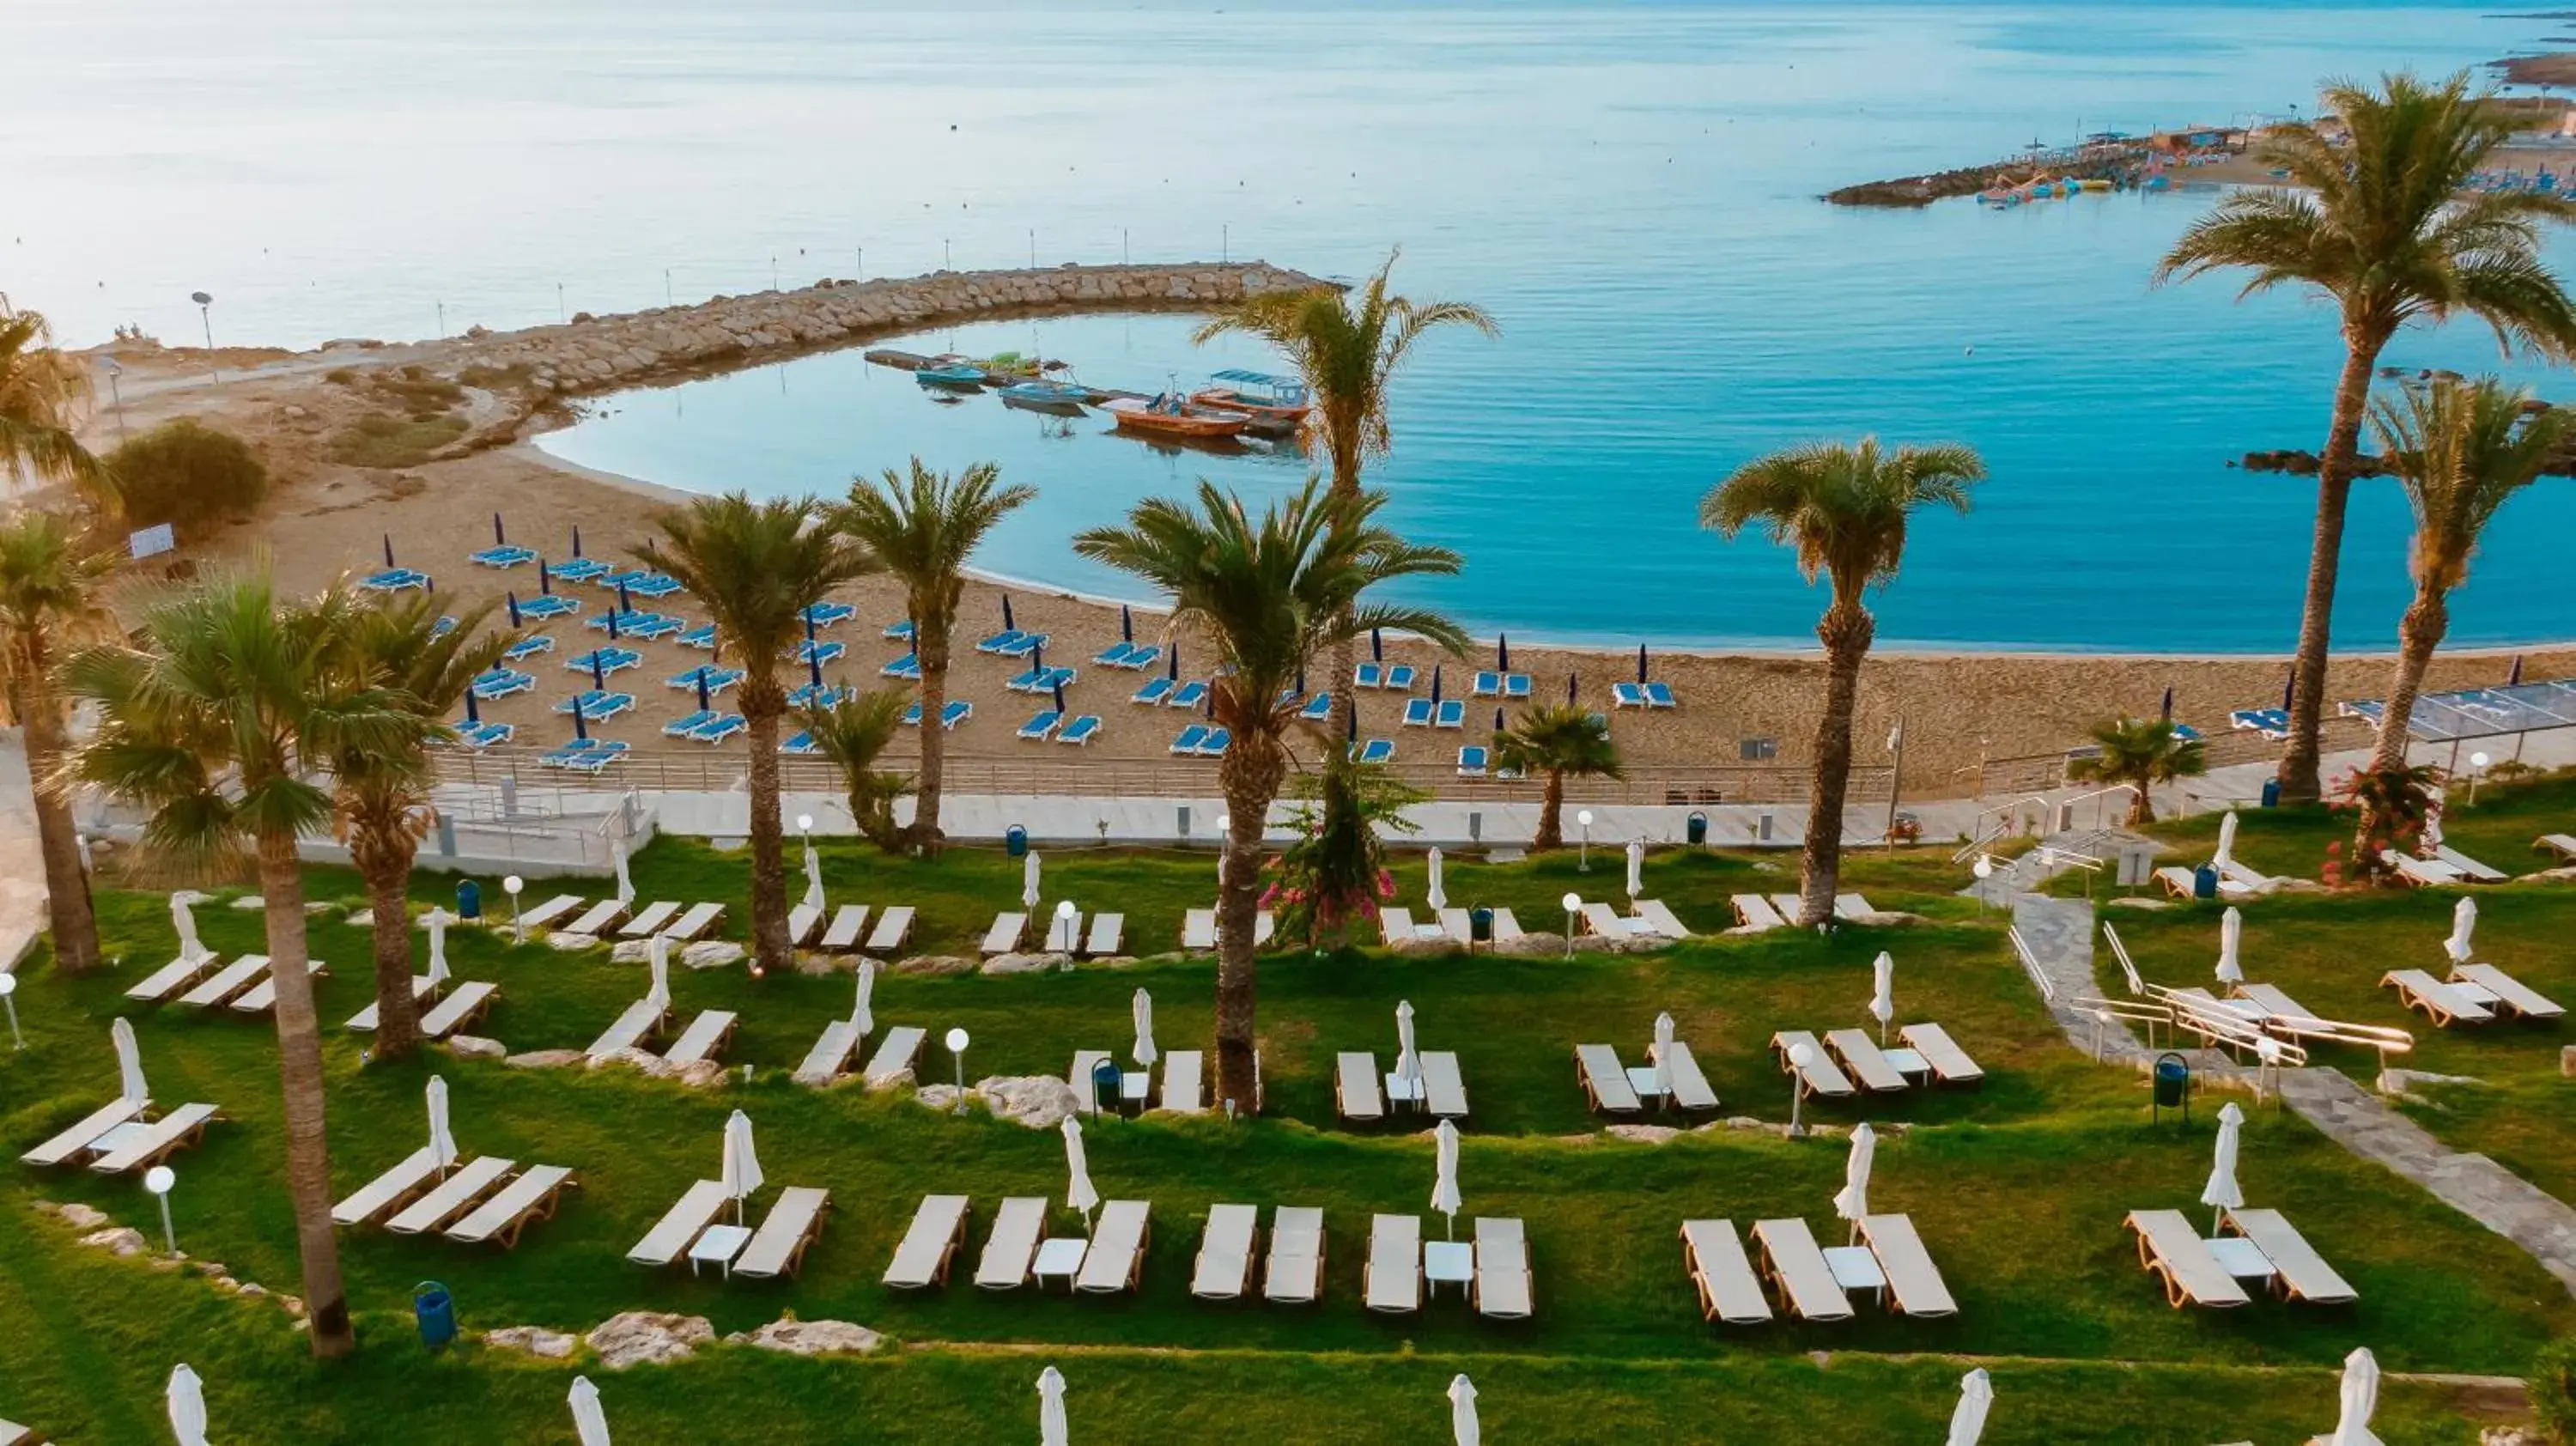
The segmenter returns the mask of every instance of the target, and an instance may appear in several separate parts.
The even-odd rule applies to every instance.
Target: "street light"
[[[1078,909],[1074,902],[1068,898],[1059,901],[1054,912],[1061,927],[1064,940],[1064,953],[1075,953],[1079,942],[1075,934]]]
[[[964,1027],[951,1027],[946,1034],[943,1042],[951,1052],[955,1072],[954,1076],[958,1095],[956,1110],[962,1111],[964,1106],[964,1095],[962,1057],[970,1042],[970,1036]]]
[[[1562,896],[1561,902],[1566,916],[1566,955],[1570,958],[1573,953],[1573,941],[1575,933],[1576,921],[1581,905],[1581,899],[1576,893],[1568,892]]]
[[[15,1049],[23,1051],[25,1047],[15,1011],[13,996],[18,982],[14,973],[0,969],[0,1008],[5,1008]]]
[[[165,1165],[153,1166],[144,1177],[144,1188],[158,1200],[164,1231],[166,1252],[175,1259],[179,1253],[176,1247],[168,1196],[175,1184],[175,1172]]]
[[[119,441],[126,438],[126,426],[121,401],[121,388],[119,384],[123,368],[121,364],[112,358],[102,359],[101,366],[111,384],[112,403],[117,422]]]
[[[1577,821],[1581,831],[1581,839],[1579,851],[1579,871],[1588,871],[1588,853],[1589,831],[1595,817],[1589,809],[1578,810]]]
[[[809,837],[814,823],[813,817],[809,814],[799,814],[796,819],[796,823],[801,833]]]
[[[520,896],[524,887],[524,879],[514,874],[504,877],[503,886],[513,906],[513,945],[524,943],[524,938],[520,908]]]
[[[2491,762],[2490,755],[2483,751],[2471,753],[2469,761],[2471,766],[2470,786],[2468,802],[2473,806],[2476,800],[2477,785],[2483,772],[2488,768]]]
[[[1981,915],[1985,910],[1989,901],[1983,886],[1993,873],[1994,867],[1991,856],[1981,853],[1973,866],[1973,873],[1978,882],[1979,887],[1975,890],[1980,900]]]
[[[211,335],[210,309],[213,298],[210,293],[200,290],[191,293],[190,300],[200,306],[206,348],[209,353],[209,361],[219,381],[221,368],[214,363]]]
[[[1801,1119],[1801,1107],[1804,1090],[1804,1073],[1816,1060],[1815,1046],[1801,1039],[1791,1045],[1788,1052],[1789,1063],[1792,1067],[1792,1117],[1789,1133],[1792,1138],[1803,1137],[1806,1132]]]

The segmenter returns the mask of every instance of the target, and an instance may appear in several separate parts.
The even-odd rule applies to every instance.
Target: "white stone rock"
[[[977,965],[975,960],[960,956],[910,956],[895,962],[891,967],[892,972],[907,974],[932,975],[957,975],[975,972]]]
[[[353,911],[344,917],[343,923],[354,928],[372,928],[374,920],[374,912],[372,908]]]
[[[1676,1127],[1649,1124],[1610,1124],[1604,1132],[1615,1138],[1636,1143],[1661,1145],[1676,1138],[1683,1132]]]
[[[619,940],[612,945],[611,962],[621,964],[648,964],[650,956],[650,940],[646,939]]]
[[[554,1049],[528,1052],[507,1056],[505,1063],[510,1067],[527,1069],[580,1067],[586,1063],[587,1057],[583,1051],[567,1049]]]
[[[740,962],[745,956],[745,950],[740,944],[724,941],[709,940],[690,944],[681,951],[680,962],[689,969],[700,970],[722,967]]]
[[[96,1230],[108,1224],[111,1218],[106,1213],[86,1204],[73,1202],[60,1205],[57,1209],[58,1216],[75,1229],[86,1231]]]
[[[640,1364],[665,1364],[690,1359],[696,1345],[712,1342],[715,1334],[710,1323],[702,1317],[631,1310],[614,1316],[589,1333],[585,1341],[607,1370],[621,1370]]]
[[[496,1349],[521,1351],[540,1358],[561,1360],[569,1358],[579,1343],[575,1336],[536,1326],[515,1326],[486,1331],[481,1338],[485,1346]]]
[[[256,911],[265,908],[265,900],[260,895],[246,895],[237,897],[230,901],[229,907],[243,911]]]
[[[1003,953],[985,961],[980,968],[981,973],[987,975],[1011,975],[1044,972],[1058,972],[1071,969],[1074,962],[1069,954],[1040,952],[1036,953]]]
[[[579,952],[599,947],[602,941],[597,935],[571,932],[567,930],[559,930],[548,933],[545,941],[550,948],[563,952]]]
[[[506,1058],[509,1052],[502,1042],[485,1037],[465,1035],[452,1035],[445,1043],[450,1054],[461,1057]]]
[[[833,1320],[803,1321],[787,1318],[764,1325],[752,1332],[729,1335],[728,1342],[801,1356],[871,1354],[882,1345],[882,1336],[873,1330],[847,1322]]]
[[[1055,1129],[1079,1107],[1072,1088],[1065,1080],[1051,1076],[1027,1077],[991,1077],[978,1081],[975,1088],[994,1116],[1035,1129]]]
[[[107,1250],[118,1257],[128,1257],[145,1252],[149,1248],[142,1234],[132,1227],[109,1227],[80,1237],[80,1245]]]
[[[944,1112],[955,1111],[962,1093],[954,1085],[934,1084],[920,1087],[915,1094],[915,1102],[926,1107]]]

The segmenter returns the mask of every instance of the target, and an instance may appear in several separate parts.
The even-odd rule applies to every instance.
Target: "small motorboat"
[[[1175,392],[1165,392],[1148,401],[1131,398],[1115,398],[1103,405],[1119,429],[1177,437],[1206,438],[1232,437],[1252,419],[1248,413],[1193,404]]]
[[[987,380],[987,374],[982,367],[970,361],[953,357],[939,357],[914,372],[916,382],[926,388],[980,389]]]
[[[1015,351],[1002,351],[972,362],[991,377],[1036,378],[1046,366],[1035,353],[1022,353]]]
[[[1291,423],[1302,422],[1311,409],[1309,394],[1303,380],[1237,369],[1229,369],[1212,374],[1210,386],[1191,395],[1192,404],[1247,413],[1256,417],[1280,419]]]
[[[1091,389],[1076,384],[1046,380],[1032,380],[1014,383],[999,390],[1004,404],[1024,409],[1064,414],[1078,414],[1093,396]]]

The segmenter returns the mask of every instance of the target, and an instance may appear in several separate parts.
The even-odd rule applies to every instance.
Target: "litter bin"
[[[424,1344],[433,1349],[443,1348],[454,1340],[457,1330],[452,1296],[444,1285],[436,1282],[423,1282],[415,1287],[414,1300],[416,1320]]]
[[[2281,790],[2280,782],[2277,777],[2264,781],[2260,794],[2260,807],[2267,809],[2279,807]]]
[[[475,881],[468,879],[459,882],[456,889],[456,897],[458,913],[461,920],[470,921],[481,918],[480,892],[479,886]]]
[[[2219,897],[2219,875],[2213,864],[2203,864],[2193,871],[2193,895],[2195,899],[2210,900]]]
[[[1686,842],[1694,846],[1706,845],[1708,832],[1708,817],[1704,812],[1694,811],[1686,817]]]
[[[1028,834],[1025,828],[1016,824],[1007,828],[1005,834],[1005,844],[1007,856],[1015,859],[1025,857],[1028,852]]]
[[[2180,1055],[2168,1052],[2157,1059],[2154,1069],[2152,1083],[2153,1108],[2159,1118],[2162,1110],[2170,1108],[2182,1110],[2188,1119],[2189,1070],[2186,1062]]]
[[[1095,1065],[1092,1072],[1095,1115],[1104,1106],[1114,1112],[1123,1108],[1123,1073],[1116,1063],[1104,1059]]]
[[[1491,945],[1494,935],[1494,912],[1490,907],[1478,906],[1470,910],[1469,916],[1471,944]]]

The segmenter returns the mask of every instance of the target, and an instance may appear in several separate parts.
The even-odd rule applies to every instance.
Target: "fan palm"
[[[1562,847],[1562,811],[1567,777],[1623,777],[1622,761],[1605,722],[1583,709],[1571,705],[1543,704],[1527,709],[1510,728],[1494,735],[1494,762],[1498,767],[1524,776],[1543,775],[1542,811],[1533,843],[1534,852]]]
[[[877,763],[896,738],[909,700],[901,689],[880,689],[805,710],[799,719],[819,752],[841,772],[849,811],[862,835],[889,852],[902,846],[893,821],[893,804],[908,782],[899,774],[878,770]]]
[[[475,678],[497,662],[516,637],[481,630],[493,607],[487,602],[459,615],[444,631],[437,601],[416,594],[355,615],[342,661],[358,685],[383,687],[424,725],[412,736],[350,740],[330,756],[337,827],[370,896],[377,1014],[374,1053],[381,1058],[406,1058],[418,1048],[418,1006],[413,993],[408,885],[419,842],[434,818],[429,794],[437,776],[426,746],[449,737],[445,720],[463,701]]]
[[[1424,609],[1366,601],[1370,588],[1404,577],[1455,574],[1461,562],[1452,551],[1410,544],[1375,522],[1382,494],[1335,502],[1312,478],[1298,494],[1252,518],[1237,498],[1203,481],[1194,502],[1152,499],[1133,508],[1125,526],[1086,531],[1074,539],[1076,553],[1152,584],[1171,595],[1176,622],[1200,629],[1214,644],[1222,665],[1212,688],[1212,717],[1232,735],[1218,770],[1229,813],[1218,908],[1220,954],[1216,1022],[1219,1084],[1224,1097],[1249,1110],[1257,1105],[1255,930],[1265,824],[1291,764],[1285,741],[1301,701],[1292,689],[1299,672],[1316,657],[1375,627],[1411,631],[1455,652],[1465,646],[1464,634],[1444,617]]]
[[[867,549],[879,566],[904,584],[921,682],[921,700],[924,720],[939,719],[946,704],[952,638],[967,562],[978,545],[1007,514],[1036,497],[1035,489],[1024,485],[1000,486],[998,466],[988,463],[972,465],[953,479],[929,468],[914,457],[908,475],[889,468],[880,483],[854,478],[849,499],[832,511],[839,531]],[[936,851],[942,838],[940,818],[945,729],[927,724],[921,728],[915,816],[908,835],[926,851]]]
[[[53,512],[23,511],[0,526],[0,702],[7,720],[22,726],[30,776],[35,781],[34,804],[57,968],[72,974],[92,968],[100,958],[97,929],[68,800],[54,784],[65,745],[65,721],[55,673],[64,651],[108,637],[114,624],[98,595],[100,584],[114,567],[114,555],[86,546],[72,520]]]
[[[2097,724],[2089,731],[2099,753],[2070,761],[2067,772],[2071,779],[2130,785],[2134,793],[2127,821],[2132,826],[2152,822],[2155,817],[2149,795],[2151,785],[2206,773],[2205,749],[2198,740],[2184,738],[2172,721],[2122,717]]]
[[[1818,726],[1802,877],[1804,917],[1833,918],[1859,670],[1874,636],[1874,619],[1862,602],[1866,588],[1892,580],[1900,566],[1912,515],[1929,506],[1969,509],[1969,487],[1984,477],[1984,466],[1973,449],[1949,444],[1883,450],[1874,437],[1855,444],[1821,443],[1760,457],[1737,471],[1702,499],[1700,523],[1730,539],[1759,523],[1775,543],[1794,547],[1800,571],[1811,583],[1821,575],[1831,583],[1831,602],[1816,629],[1827,658],[1827,691]]]
[[[0,302],[0,479],[22,470],[40,481],[71,482],[91,505],[105,513],[115,512],[117,499],[112,473],[77,441],[74,416],[90,392],[85,373],[53,347],[48,321],[35,311],[15,311]]]
[[[218,868],[250,855],[261,888],[279,1048],[287,1168],[314,1353],[341,1355],[355,1346],[336,1253],[318,1031],[311,980],[298,837],[328,826],[332,799],[306,772],[353,749],[388,755],[425,739],[433,728],[399,691],[366,683],[348,659],[348,642],[366,606],[340,585],[310,600],[281,600],[264,574],[211,580],[146,608],[135,643],[92,648],[71,659],[66,674],[71,695],[99,704],[101,727],[71,760],[71,776],[148,810],[142,845],[187,865]]]
[[[2542,222],[2576,219],[2576,204],[2552,193],[2468,190],[2470,180],[2511,136],[2514,123],[2471,87],[2465,70],[2436,85],[2403,73],[2386,77],[2378,90],[2342,81],[2325,86],[2319,107],[2341,119],[2350,139],[2337,141],[2309,123],[2267,130],[2260,155],[2295,187],[2236,191],[2187,230],[2157,268],[2158,282],[2228,269],[2249,272],[2241,295],[2300,285],[2337,305],[2345,353],[2318,475],[2318,500],[2291,701],[2291,737],[2278,771],[2285,802],[2312,802],[2319,797],[2320,726],[2337,572],[2348,496],[2374,366],[2397,329],[2412,321],[2442,322],[2464,314],[2486,322],[2506,350],[2521,346],[2563,355],[2576,346],[2576,305],[2540,258]]]
[[[751,905],[755,975],[790,965],[780,806],[779,723],[789,704],[781,669],[805,638],[804,608],[877,569],[869,558],[830,527],[807,525],[818,507],[811,497],[757,502],[737,491],[666,511],[654,519],[657,535],[633,551],[634,558],[673,577],[709,610],[718,648],[731,650],[744,674],[737,697],[749,742],[749,833],[752,856]]]

